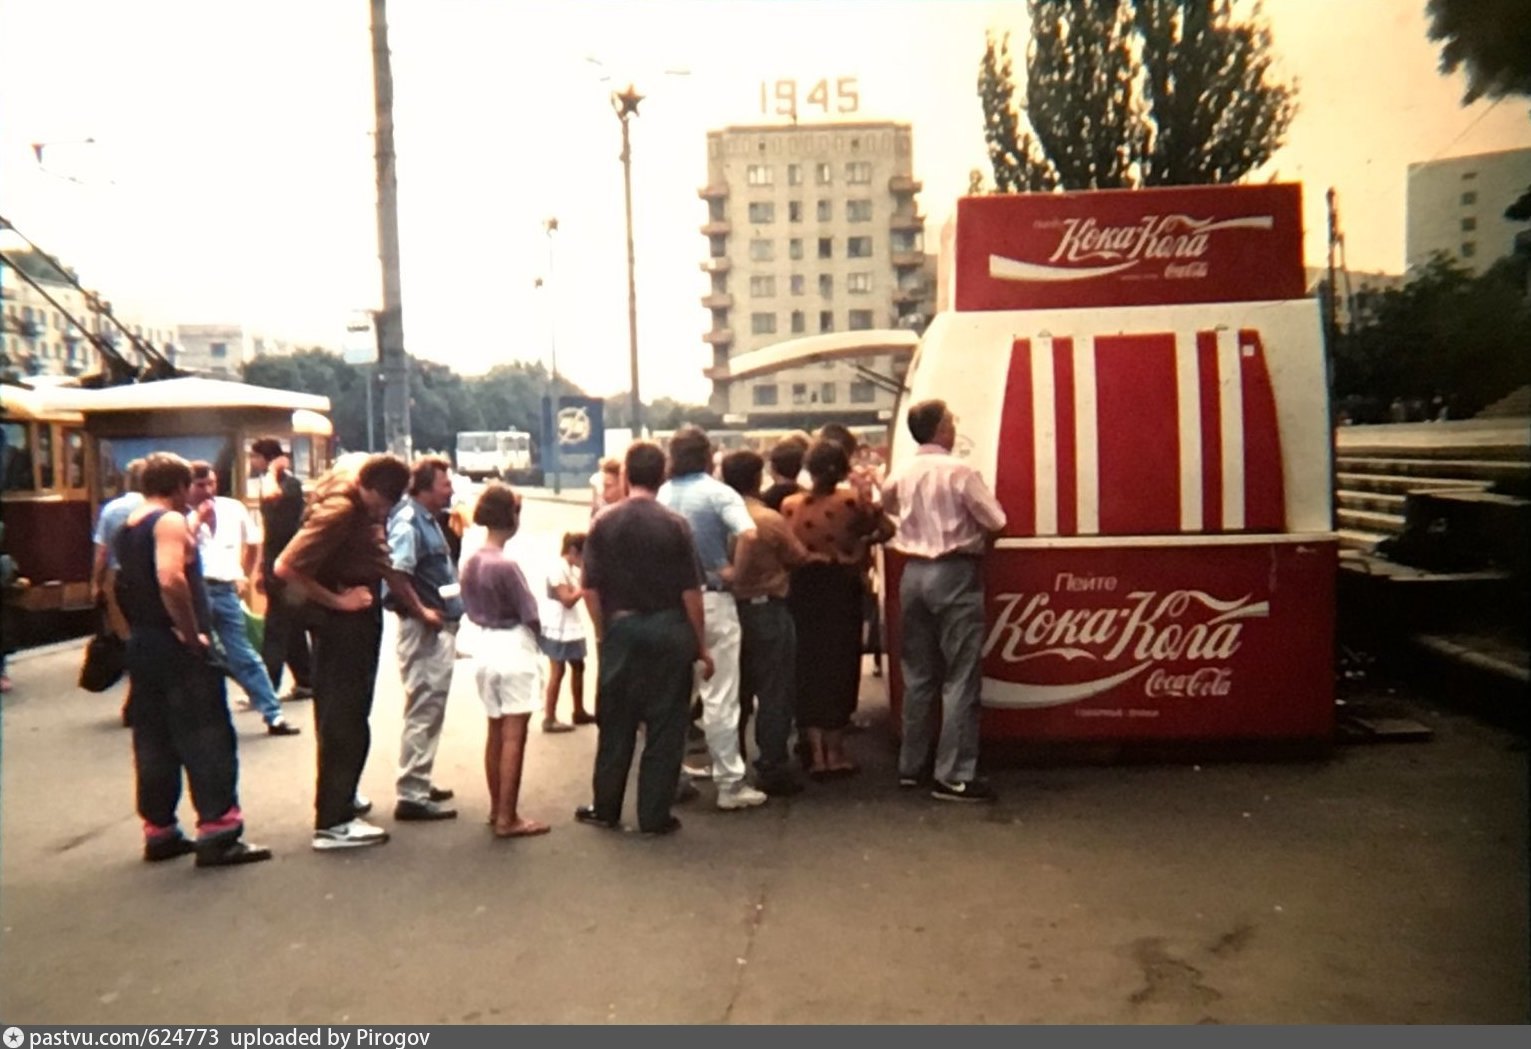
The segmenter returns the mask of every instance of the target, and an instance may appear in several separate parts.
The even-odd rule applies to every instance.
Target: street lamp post
[[[561,494],[560,462],[561,442],[559,426],[558,387],[559,381],[556,351],[554,259],[554,235],[558,229],[557,217],[550,217],[543,222],[548,246],[548,272],[546,301],[549,339],[551,376],[550,380],[549,405],[550,431],[548,435],[548,463],[552,474],[554,495]]]
[[[620,157],[623,167],[625,204],[630,366],[630,402],[632,437],[637,440],[643,432],[642,407],[639,384],[638,345],[636,310],[635,265],[633,227],[630,136],[629,120],[638,115],[638,104],[643,98],[630,83],[624,92],[612,94],[612,104],[621,124],[622,134],[622,151]]]

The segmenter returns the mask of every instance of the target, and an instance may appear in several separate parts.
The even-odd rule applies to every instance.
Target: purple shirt
[[[475,624],[486,629],[506,629],[525,624],[535,633],[540,632],[538,607],[519,565],[498,547],[487,545],[477,551],[464,566],[461,579],[462,597],[466,615]]]

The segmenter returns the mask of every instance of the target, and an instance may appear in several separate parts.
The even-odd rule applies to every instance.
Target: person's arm
[[[1007,525],[1007,517],[1003,509],[976,471],[966,470],[958,481],[958,493],[969,513],[989,533],[1000,533]]]
[[[881,489],[883,511],[891,517],[896,517],[898,510],[898,488],[896,479],[889,477],[882,482]]]
[[[356,585],[338,593],[323,587],[312,574],[314,567],[336,555],[345,541],[349,530],[345,518],[352,510],[349,498],[335,496],[316,504],[297,534],[279,556],[274,567],[275,576],[293,587],[301,597],[327,609],[346,612],[361,610],[371,606],[373,599],[369,588]]]
[[[698,660],[702,666],[702,676],[704,681],[710,680],[716,669],[706,643],[703,599],[701,589],[689,589],[682,592],[682,599],[688,619],[695,634],[698,651]]]
[[[783,520],[772,530],[779,543],[779,552],[783,565],[789,569],[798,567],[810,561],[811,554],[806,546],[791,528],[786,526]]]
[[[91,596],[93,605],[104,599],[104,590],[105,578],[108,562],[108,549],[104,542],[98,541],[95,546],[91,578]]]
[[[390,567],[384,574],[384,579],[390,591],[403,605],[408,616],[420,620],[433,630],[440,630],[444,624],[444,620],[440,612],[423,604],[420,600],[413,584],[413,577],[405,572]]]
[[[204,651],[210,644],[209,638],[198,630],[190,583],[186,575],[186,555],[191,541],[186,519],[178,513],[165,513],[154,525],[156,574],[163,604],[171,619],[175,633],[185,645]]]

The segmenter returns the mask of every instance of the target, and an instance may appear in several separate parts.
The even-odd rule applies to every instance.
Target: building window
[[[776,293],[775,276],[761,276],[757,275],[750,278],[750,294],[755,297],[774,297]]]
[[[774,241],[767,239],[752,239],[750,243],[750,258],[754,261],[774,261]]]
[[[803,240],[800,238],[792,238],[789,242],[789,257],[793,260],[801,260],[803,257]]]
[[[849,392],[849,399],[852,404],[863,404],[872,403],[875,399],[875,386],[870,382],[862,380],[851,381]]]
[[[854,309],[849,311],[848,326],[852,330],[870,330],[873,326],[873,311],[869,309]]]
[[[805,275],[797,274],[790,275],[790,293],[794,296],[800,296],[805,294]]]
[[[825,222],[832,220],[832,202],[827,199],[822,199],[817,202],[817,211],[816,216],[818,221]]]
[[[751,202],[748,206],[748,218],[751,223],[774,223],[774,202]]]
[[[228,355],[228,347],[226,343],[220,342],[215,342],[210,344],[209,349],[209,353],[212,358],[226,358]]]
[[[1461,245],[1461,258],[1471,258],[1475,256],[1476,245],[1474,241],[1464,241]]]
[[[747,165],[746,180],[748,185],[755,186],[768,186],[773,185],[773,168],[769,165]]]
[[[847,255],[852,258],[867,258],[872,256],[872,238],[868,236],[848,238]]]
[[[864,294],[872,292],[872,274],[868,272],[854,272],[847,275],[847,289],[850,293],[859,294]]]
[[[846,172],[846,181],[850,184],[869,184],[872,179],[872,166],[870,162],[858,161],[847,163],[845,168]]]
[[[820,274],[818,278],[818,287],[819,295],[826,298],[831,297],[833,293],[833,278],[831,274]]]
[[[776,315],[772,313],[765,313],[757,312],[751,314],[751,328],[753,334],[772,334],[776,332]]]
[[[789,213],[789,222],[795,223],[799,223],[803,221],[803,207],[801,201],[792,201],[788,203]]]
[[[831,259],[833,256],[833,237],[820,237],[818,240],[818,259]]]
[[[755,406],[760,407],[778,405],[778,390],[776,384],[757,384],[752,389],[752,401]]]
[[[831,183],[832,179],[831,165],[827,162],[816,164],[816,183],[819,185],[827,185]]]
[[[821,333],[834,332],[833,311],[824,310],[819,313],[819,329]]]
[[[709,238],[709,253],[711,258],[723,258],[727,256],[726,238],[721,236],[713,236]]]
[[[791,333],[796,334],[803,334],[806,330],[805,313],[800,310],[794,310],[791,314]]]
[[[1470,216],[1462,218],[1460,223],[1461,231],[1466,232],[1476,231],[1476,222],[1475,217]]]
[[[835,382],[825,382],[821,384],[820,403],[827,404],[832,404],[836,403],[837,395],[837,388]]]
[[[1477,195],[1476,191],[1466,191],[1461,194],[1460,202],[1464,206],[1471,206],[1476,204],[1477,200]]]
[[[789,186],[797,186],[803,183],[801,166],[797,164],[789,164],[787,168],[787,181]]]
[[[868,199],[847,200],[846,207],[847,219],[851,222],[867,222],[872,220],[872,202]]]
[[[802,405],[808,402],[807,383],[793,383],[791,389],[791,394],[792,404],[797,405]]]

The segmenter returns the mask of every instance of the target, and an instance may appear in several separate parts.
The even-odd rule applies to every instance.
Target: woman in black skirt
[[[814,560],[793,571],[788,601],[798,634],[796,704],[797,725],[807,738],[810,774],[819,778],[859,771],[843,750],[843,735],[856,705],[861,669],[861,636],[864,581],[862,570],[867,545],[890,539],[893,525],[861,493],[840,483],[849,475],[849,460],[842,446],[823,439],[812,444],[805,459],[813,487],[784,500],[781,513]]]

